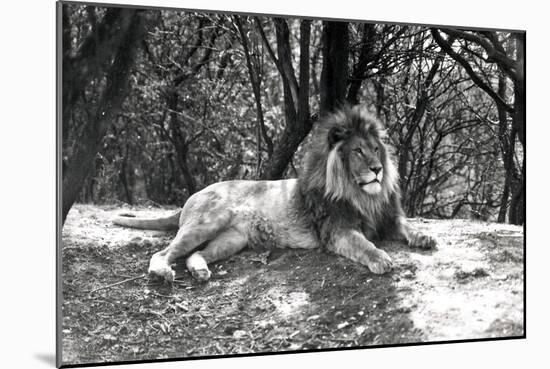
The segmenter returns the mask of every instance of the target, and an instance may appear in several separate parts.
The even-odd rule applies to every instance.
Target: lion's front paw
[[[175,278],[175,272],[174,272],[161,252],[158,252],[152,256],[149,266],[148,270],[149,276],[152,280],[159,280],[163,282],[171,284]]]
[[[211,275],[211,273],[209,269],[207,268],[205,269],[192,269],[191,272],[192,276],[197,280],[202,282],[207,281],[210,279]]]
[[[194,278],[199,281],[203,282],[209,280],[211,276],[211,273],[204,258],[198,253],[194,253],[188,258],[186,262],[188,270],[189,270]]]
[[[161,267],[157,266],[153,268],[153,267],[150,266],[148,271],[149,275],[149,278],[153,280],[159,280],[163,282],[171,284],[174,281],[175,277],[175,273],[170,266]]]
[[[376,274],[382,274],[388,272],[392,268],[393,264],[391,259],[385,251],[378,249],[370,251],[368,256],[367,265],[370,270],[371,271]]]
[[[421,233],[413,233],[410,237],[408,241],[408,246],[413,247],[424,249],[431,249],[435,248],[437,244],[436,240],[432,237]]]

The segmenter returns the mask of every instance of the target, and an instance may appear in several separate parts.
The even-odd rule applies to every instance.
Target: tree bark
[[[375,41],[376,33],[375,25],[365,23],[363,26],[361,42],[361,47],[359,57],[356,64],[354,66],[346,100],[352,105],[359,104],[359,93],[368,65],[373,59],[373,49]]]
[[[344,104],[346,97],[346,92],[348,84],[349,68],[348,69],[349,47],[349,42],[348,23],[344,22],[334,22],[330,21],[323,24],[323,66],[321,76],[320,106],[321,116],[333,111]]]
[[[126,96],[130,69],[134,62],[137,45],[142,38],[144,26],[142,18],[138,12],[129,10],[122,12],[120,26],[118,30],[121,41],[117,49],[111,51],[114,60],[107,74],[106,85],[96,107],[94,117],[83,124],[81,136],[76,140],[79,144],[75,147],[67,165],[67,169],[63,172],[62,195],[62,222],[64,222],[71,207],[75,201],[90,170],[93,166],[93,161],[99,150],[101,142],[111,121],[114,120]]]
[[[512,198],[510,203],[509,216],[509,223],[520,225],[525,222],[525,175],[526,171],[525,148],[525,82],[525,33],[515,34],[516,42],[516,51],[517,55],[516,59],[515,68],[517,77],[514,81],[514,102],[513,125],[523,149],[521,167],[521,172],[520,176],[516,182],[512,184]],[[513,146],[511,149],[515,151]]]
[[[511,134],[508,125],[508,114],[503,108],[497,105],[499,121],[499,138],[504,166],[505,172],[505,179],[501,199],[497,221],[503,224],[506,220],[506,216],[509,207],[510,187],[511,180],[515,171],[513,160],[513,151],[511,150],[511,146],[515,140],[515,135]],[[505,97],[507,85],[506,84],[506,79],[503,75],[499,76],[498,93],[503,99]]]
[[[127,203],[132,205],[134,201],[133,200],[132,193],[129,186],[127,173],[128,169],[129,146],[128,143],[125,148],[125,153],[120,149],[120,153],[123,157],[119,174],[119,178],[122,184]]]
[[[300,69],[299,84],[294,73],[289,37],[289,30],[286,21],[282,19],[275,19],[277,43],[277,59],[272,51],[270,54],[274,60],[282,77],[284,98],[285,116],[285,129],[274,150],[273,155],[266,164],[260,178],[272,180],[282,178],[286,169],[298,147],[310,131],[312,127],[312,117],[310,116],[309,99],[309,52],[311,21],[302,19],[300,27]],[[265,37],[262,36],[268,48]]]
[[[509,217],[509,224],[522,225],[525,221],[525,163],[523,163],[521,175],[519,179],[512,185],[512,197],[510,202]]]

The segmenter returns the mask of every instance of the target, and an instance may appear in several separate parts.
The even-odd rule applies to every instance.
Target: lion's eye
[[[352,150],[362,156],[364,155],[364,154],[361,148],[356,148]]]
[[[374,148],[374,152],[377,153],[379,150],[378,146],[375,146]]]

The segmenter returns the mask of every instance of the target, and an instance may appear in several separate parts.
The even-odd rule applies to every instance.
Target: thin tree
[[[115,119],[127,94],[128,79],[131,67],[134,63],[137,46],[143,36],[144,28],[144,21],[139,11],[126,9],[108,11],[101,25],[93,30],[84,43],[78,56],[72,59],[64,58],[63,73],[66,78],[63,82],[64,88],[63,101],[67,106],[63,106],[64,118],[70,116],[66,112],[72,107],[87,84],[98,70],[98,59],[113,60],[106,73],[106,83],[92,115],[80,128],[80,135],[69,159],[63,171],[62,191],[62,221],[64,222],[69,211],[78,196],[85,180],[93,167],[93,162],[109,124]],[[113,43],[107,35],[112,33],[115,28],[119,42]],[[62,125],[70,124],[68,120],[63,120]],[[76,68],[84,72],[77,73]]]
[[[283,92],[285,119],[285,127],[282,134],[274,148],[273,155],[266,163],[261,175],[261,179],[281,179],[295,152],[300,144],[311,130],[313,120],[310,114],[309,98],[310,68],[309,48],[310,44],[311,21],[303,19],[300,23],[300,44],[299,81],[296,77],[292,62],[292,54],[289,37],[290,33],[287,21],[281,18],[274,18],[277,47],[277,56],[271,47],[260,23],[257,19],[258,29],[271,58],[275,64],[283,82]]]

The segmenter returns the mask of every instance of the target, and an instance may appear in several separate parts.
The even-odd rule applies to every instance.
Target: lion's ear
[[[333,127],[329,130],[328,134],[328,138],[329,146],[332,150],[332,147],[337,143],[350,137],[351,132],[349,131],[351,130],[341,127],[336,126],[338,127]]]

